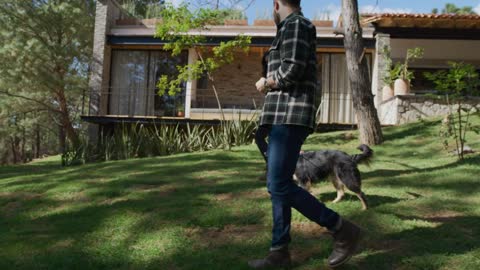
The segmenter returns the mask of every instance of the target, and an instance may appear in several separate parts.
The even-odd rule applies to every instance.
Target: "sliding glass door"
[[[181,86],[181,92],[175,96],[170,96],[167,94],[160,96],[158,94],[157,81],[162,75],[166,75],[172,78],[177,75],[177,66],[182,65],[187,63],[187,52],[183,52],[180,56],[172,57],[170,53],[165,51],[139,50],[113,50],[112,55],[111,82],[109,92],[109,114],[113,115],[130,116],[177,116],[179,111],[184,111],[185,97],[185,82]]]
[[[318,78],[320,79],[319,86],[320,91],[317,94],[317,98],[321,95],[321,99],[317,104],[319,108],[317,115],[317,123],[328,124],[355,124],[357,121],[353,106],[352,92],[350,88],[345,54],[341,53],[322,53],[318,55],[319,73]],[[366,55],[370,71],[371,69],[371,55]]]
[[[148,54],[143,51],[132,51],[122,50],[122,51],[113,51],[112,67],[111,88],[109,92],[110,96],[109,109],[110,114],[117,115],[133,116],[140,115],[145,115],[146,111],[147,82]]]

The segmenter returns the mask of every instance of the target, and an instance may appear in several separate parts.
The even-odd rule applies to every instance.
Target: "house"
[[[88,96],[89,106],[82,119],[90,123],[92,136],[98,133],[98,127],[111,127],[121,122],[160,123],[190,123],[211,124],[218,123],[221,114],[209,81],[205,78],[185,82],[182,92],[174,97],[157,95],[156,82],[161,75],[175,74],[175,65],[198,61],[193,48],[174,58],[169,52],[162,49],[166,41],[154,38],[155,20],[137,20],[128,17],[115,0],[97,1],[94,41],[94,61],[92,65]],[[366,55],[372,77],[372,91],[382,124],[396,124],[411,120],[411,103],[426,103],[414,95],[383,100],[381,95],[383,86],[382,78],[387,71],[385,55],[381,53],[381,48],[390,47],[394,61],[402,61],[407,48],[419,46],[425,48],[425,58],[412,66],[419,75],[414,82],[413,92],[418,94],[432,87],[421,76],[422,71],[445,68],[446,60],[465,61],[480,66],[480,16],[389,14],[368,14],[363,16],[365,24],[363,31]],[[238,55],[233,63],[223,67],[214,75],[222,109],[227,119],[250,118],[257,113],[263,102],[263,96],[255,90],[254,84],[261,75],[261,59],[275,37],[276,29],[275,25],[222,25],[211,26],[209,31],[200,33],[208,38],[207,45],[212,47],[225,40],[229,40],[240,34],[251,36],[252,40],[249,53]],[[344,124],[351,125],[356,123],[348,82],[343,37],[335,34],[333,24],[317,26],[318,84],[318,108],[317,122],[325,124]],[[192,30],[191,34],[200,34]],[[442,112],[438,109],[433,114]]]
[[[375,30],[374,34],[377,42],[374,56],[375,62],[372,83],[372,88],[380,120],[383,125],[395,125],[415,121],[423,117],[446,115],[449,110],[445,103],[438,100],[434,100],[423,94],[431,92],[435,87],[432,82],[426,79],[424,73],[447,69],[449,61],[463,62],[471,64],[480,70],[480,15],[428,14],[364,14],[363,18],[374,26]],[[404,61],[407,49],[416,47],[424,48],[424,56],[409,65],[409,69],[413,72],[415,77],[412,82],[412,93],[408,95],[398,95],[386,100],[382,96],[382,89],[384,85],[381,78],[388,72],[385,55],[382,50],[386,48],[390,50],[393,62]],[[480,110],[480,99],[472,98],[466,103],[474,110]]]

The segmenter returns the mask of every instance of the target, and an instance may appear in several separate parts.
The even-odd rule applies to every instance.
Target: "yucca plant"
[[[231,149],[231,147],[245,144],[249,144],[252,140],[256,127],[255,114],[251,119],[243,120],[240,112],[237,119],[226,121],[221,121],[221,124],[217,127],[192,126],[188,124],[183,128],[178,125],[154,124],[151,126],[146,126],[138,123],[133,125],[123,123],[117,126],[114,134],[107,134],[102,130],[100,134],[100,139],[97,145],[91,145],[86,138],[88,136],[83,136],[82,142],[79,147],[74,149],[70,147],[62,156],[62,164],[69,166],[95,161],[105,161],[135,158],[170,155],[185,152],[203,151],[213,149]]]

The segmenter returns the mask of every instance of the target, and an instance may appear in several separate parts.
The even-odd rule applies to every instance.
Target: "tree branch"
[[[20,95],[9,93],[8,91],[0,90],[0,94],[3,94],[11,97],[20,98],[26,100],[31,101],[43,106],[49,110],[54,112],[61,113],[62,113],[60,110],[56,109],[49,105],[35,99]]]

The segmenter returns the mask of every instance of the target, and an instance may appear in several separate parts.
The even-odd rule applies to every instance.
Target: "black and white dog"
[[[345,152],[334,150],[315,151],[301,152],[297,164],[295,173],[293,177],[298,184],[306,190],[310,189],[311,184],[324,179],[330,176],[334,186],[337,191],[337,198],[332,202],[337,203],[342,199],[345,193],[344,189],[345,185],[350,190],[355,193],[361,202],[363,211],[368,208],[365,195],[361,190],[361,176],[356,164],[363,162],[369,162],[373,155],[373,151],[366,145],[361,145],[357,148],[363,153],[354,155],[349,155]]]

